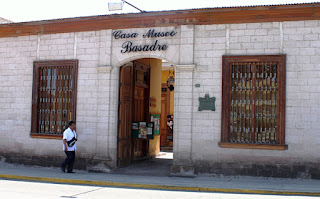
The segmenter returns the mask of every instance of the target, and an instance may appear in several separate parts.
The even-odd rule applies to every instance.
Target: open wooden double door
[[[130,165],[133,160],[145,157],[148,153],[147,140],[141,139],[135,139],[131,138],[131,125],[133,121],[150,121],[149,113],[150,73],[150,67],[137,62],[131,62],[122,66],[120,70],[120,83],[119,102],[118,125],[118,139],[117,137],[118,147],[117,151],[118,155],[118,167],[122,167]]]

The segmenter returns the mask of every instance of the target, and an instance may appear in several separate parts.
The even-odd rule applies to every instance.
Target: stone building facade
[[[183,175],[198,173],[211,173],[227,175],[245,175],[279,177],[302,177],[320,179],[319,161],[320,141],[320,63],[320,3],[279,6],[249,7],[245,9],[237,8],[223,8],[181,11],[158,12],[124,15],[116,15],[34,22],[19,24],[0,24],[0,105],[1,109],[0,122],[0,155],[5,161],[18,163],[57,166],[63,156],[61,140],[31,135],[34,65],[35,61],[60,60],[78,60],[78,69],[76,119],[79,138],[77,155],[79,168],[108,171],[117,167],[117,149],[119,93],[119,75],[121,66],[131,61],[144,58],[164,59],[175,67],[174,130],[175,134],[173,147],[174,159],[172,173]],[[223,96],[223,56],[240,56],[285,55],[285,87],[284,124],[284,143],[271,144],[277,147],[269,147],[270,144],[260,143],[240,145],[224,145],[222,139],[223,102],[227,100]],[[206,96],[215,97],[215,110],[199,111],[199,99]],[[116,31],[120,31],[124,38],[114,36]],[[143,37],[150,31],[160,34]],[[131,52],[125,52],[129,47],[127,41],[131,42]],[[136,24],[130,24],[127,19],[133,20]],[[156,45],[156,50],[151,50],[152,45]],[[76,25],[67,27],[68,22]],[[119,25],[113,24],[118,20]]]

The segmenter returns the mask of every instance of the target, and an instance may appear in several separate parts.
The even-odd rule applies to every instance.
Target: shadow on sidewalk
[[[170,169],[173,163],[172,155],[172,153],[168,153],[168,152],[164,154],[156,157],[157,158],[152,158],[149,160],[141,160],[133,162],[132,164],[126,167],[116,169],[113,173],[116,174],[133,175],[154,176],[169,176],[170,174]]]

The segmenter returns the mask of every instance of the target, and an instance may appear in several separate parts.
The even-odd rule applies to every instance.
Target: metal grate
[[[61,67],[53,66],[47,67],[41,67],[39,71],[38,106],[38,129],[37,133],[42,134],[61,134],[67,126],[68,121],[70,121],[72,117],[72,93],[73,85],[72,70],[73,70],[72,66],[65,66]]]
[[[277,126],[278,88],[278,66],[276,62],[262,62],[246,63],[240,62],[242,63],[230,63],[231,74],[231,98],[229,120],[230,118],[230,130],[229,141],[236,143],[258,143],[275,144],[277,140],[276,139]]]

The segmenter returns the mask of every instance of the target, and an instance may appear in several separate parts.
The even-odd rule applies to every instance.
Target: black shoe
[[[72,171],[71,171],[67,171],[67,173],[76,173]]]
[[[61,171],[65,173],[65,167],[64,169],[61,165],[60,167]]]

